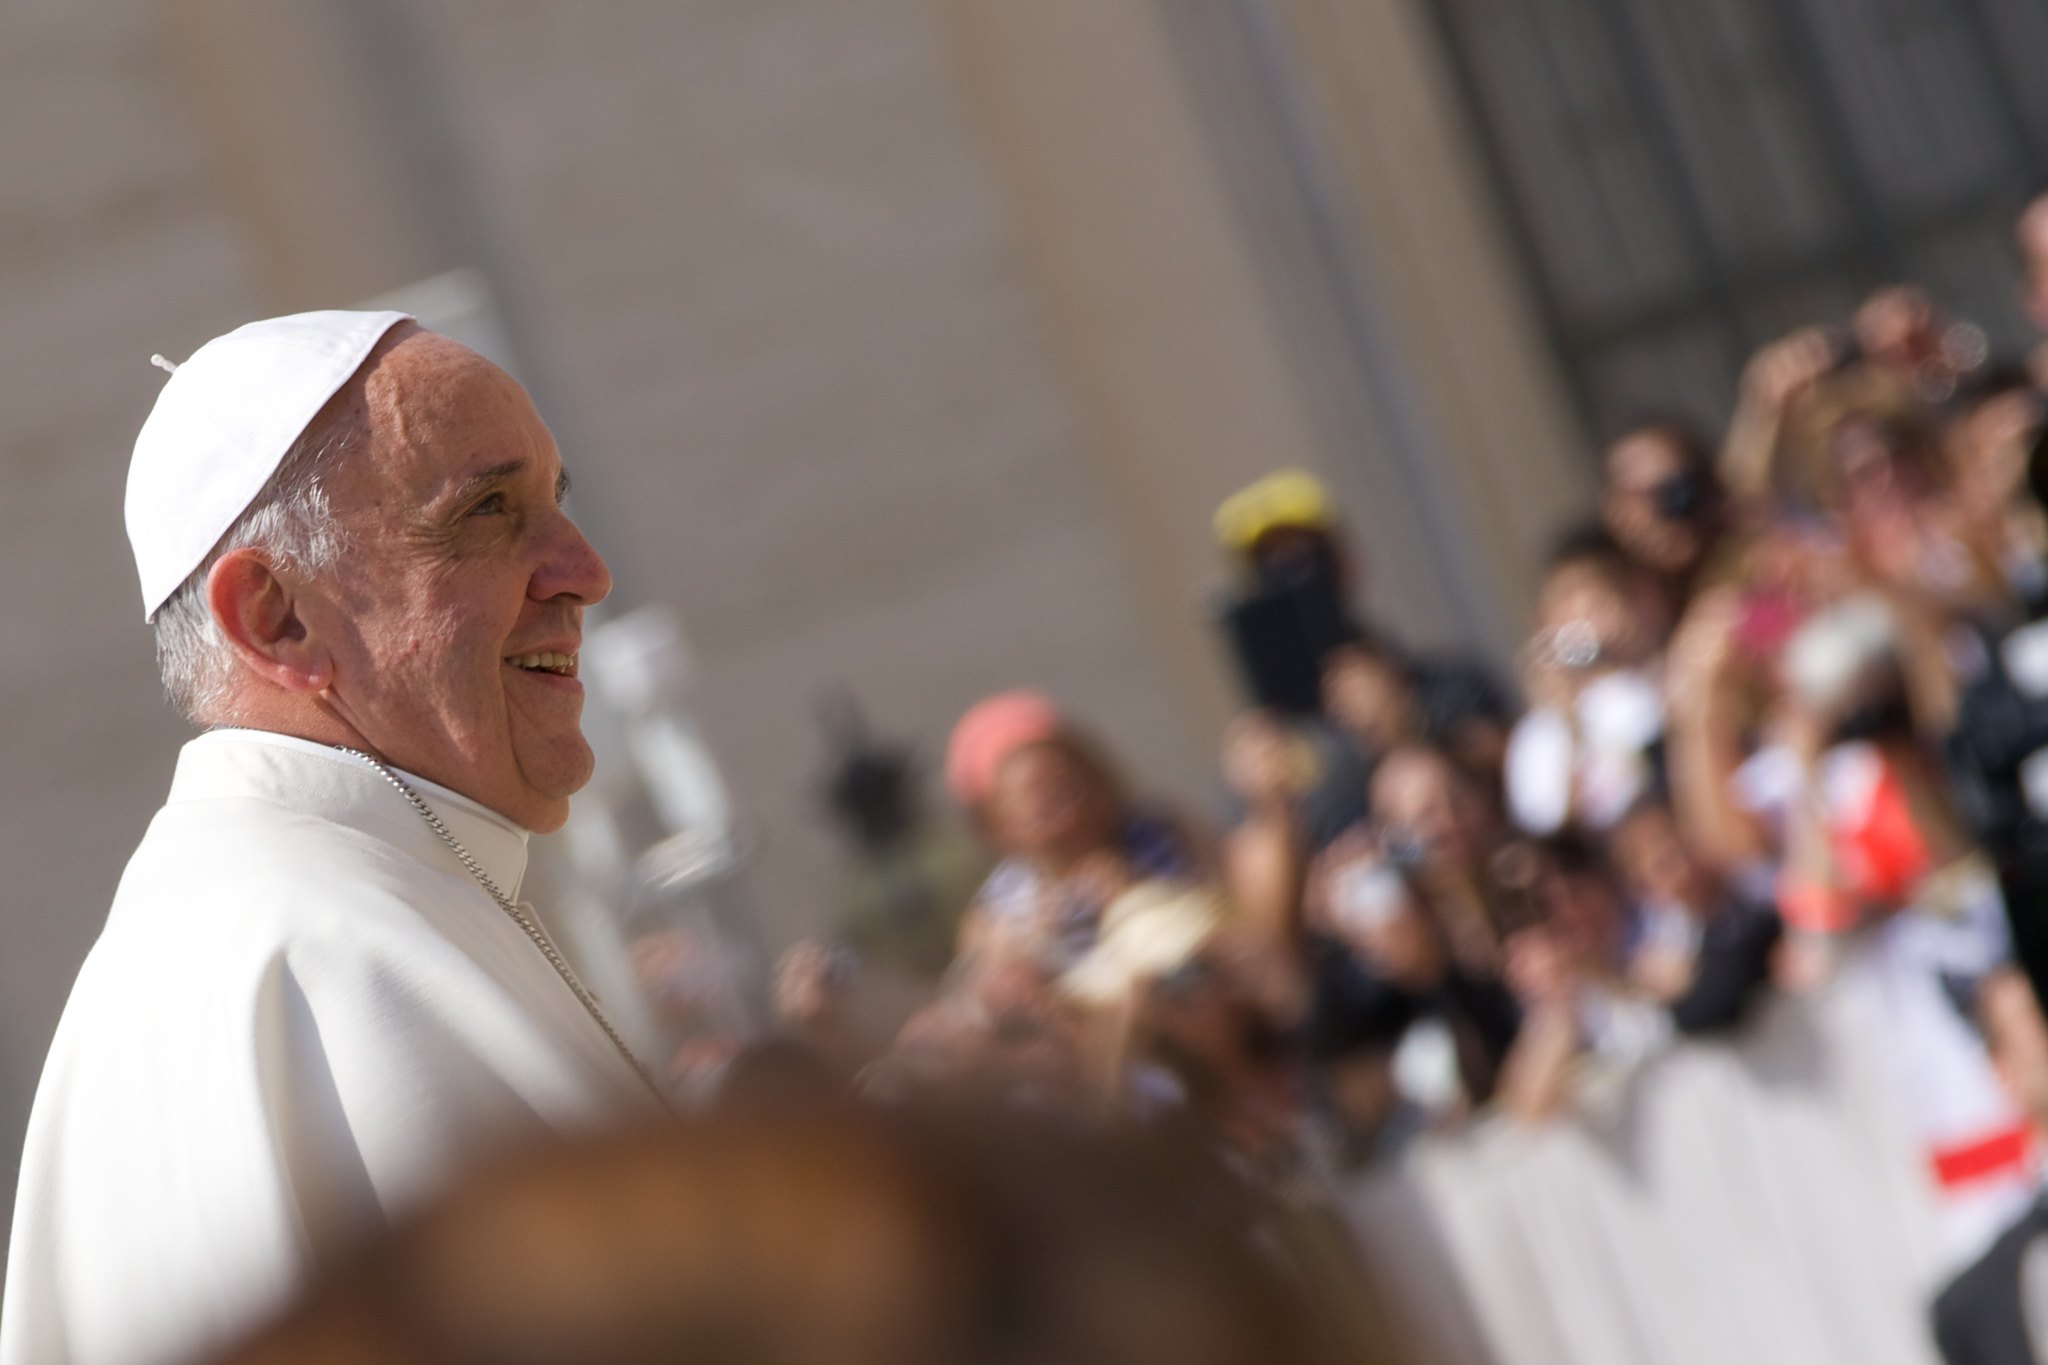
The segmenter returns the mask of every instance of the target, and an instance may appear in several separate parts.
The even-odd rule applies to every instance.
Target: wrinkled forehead
[[[436,482],[462,479],[482,467],[527,460],[539,462],[541,472],[552,478],[558,460],[553,441],[523,388],[509,374],[481,354],[441,334],[414,328],[397,332],[369,359],[352,387],[358,420],[367,427],[376,470],[426,494]]]

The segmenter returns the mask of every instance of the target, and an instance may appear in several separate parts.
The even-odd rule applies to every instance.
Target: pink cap
[[[999,766],[1017,749],[1056,737],[1066,731],[1066,722],[1050,699],[1040,691],[1016,690],[990,696],[971,707],[956,724],[949,742],[945,767],[947,788],[957,803],[967,807],[977,806],[989,796]]]

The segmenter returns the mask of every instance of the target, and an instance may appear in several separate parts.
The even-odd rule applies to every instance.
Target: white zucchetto
[[[126,488],[125,521],[137,565],[147,622],[204,559],[259,494],[299,436],[393,326],[412,319],[403,312],[327,310],[251,322],[205,344],[171,374],[136,440]]]

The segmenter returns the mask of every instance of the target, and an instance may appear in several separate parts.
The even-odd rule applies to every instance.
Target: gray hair
[[[256,548],[273,561],[311,574],[334,570],[347,547],[347,536],[333,520],[324,481],[338,459],[367,439],[367,423],[345,401],[317,416],[293,443],[265,485],[216,545],[154,615],[154,640],[161,680],[171,704],[192,723],[203,727],[234,723],[232,653],[211,611],[205,587],[212,567],[228,553],[245,548]]]

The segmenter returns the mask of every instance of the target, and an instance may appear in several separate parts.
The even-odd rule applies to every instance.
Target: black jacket
[[[2029,1256],[2048,1257],[2048,1212],[2038,1201],[2020,1222],[2003,1234],[1979,1260],[1957,1276],[1940,1294],[1931,1310],[1935,1336],[1946,1365],[2041,1365],[2031,1347],[2022,1300],[2022,1269]],[[2035,1304],[2035,1313],[2048,1320],[2048,1303]]]
[[[1335,939],[1316,935],[1310,940],[1311,1002],[1305,1031],[1308,1054],[1312,1062],[1328,1062],[1362,1048],[1395,1048],[1410,1025],[1426,1017],[1438,1017],[1451,1027],[1458,1049],[1460,1072],[1468,1095],[1476,1104],[1490,1098],[1500,1065],[1514,1041],[1521,1015],[1513,996],[1499,982],[1467,976],[1453,965],[1433,991],[1408,992],[1383,979]]]
[[[1676,1030],[1687,1035],[1711,1033],[1733,1027],[1741,1020],[1752,1000],[1769,984],[1771,956],[1783,932],[1776,910],[1734,897],[1708,922],[1701,936],[1692,986],[1669,1007]]]

